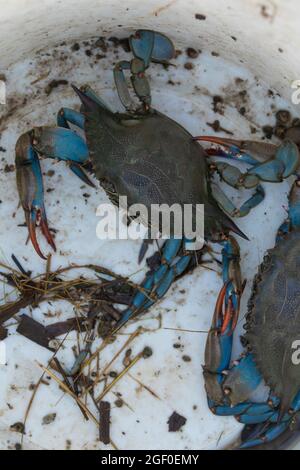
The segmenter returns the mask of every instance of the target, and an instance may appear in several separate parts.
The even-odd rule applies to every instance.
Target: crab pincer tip
[[[42,217],[40,225],[42,232],[48,243],[55,252],[56,252],[56,246],[51,234],[48,226],[47,221],[44,217],[43,219]]]
[[[237,141],[236,141],[232,139],[225,138],[213,136],[197,136],[193,137],[194,142],[195,141],[209,142],[214,144],[223,146],[224,147],[230,147],[233,145],[237,145]]]
[[[36,227],[35,222],[32,222],[31,220],[28,227],[30,239],[33,246],[36,252],[41,258],[45,260],[47,259],[42,252],[37,241],[36,234]]]

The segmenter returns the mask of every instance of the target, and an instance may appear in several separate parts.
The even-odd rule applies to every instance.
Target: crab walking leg
[[[114,78],[119,97],[123,105],[129,113],[134,113],[136,110],[136,106],[130,95],[127,84],[124,71],[129,69],[131,73],[131,82],[136,95],[141,102],[144,110],[149,110],[151,103],[151,92],[149,82],[145,73],[149,66],[151,61],[165,63],[174,57],[175,53],[175,49],[173,43],[165,35],[149,30],[139,30],[129,38],[129,45],[134,57],[131,61],[121,61],[117,63],[114,69]]]
[[[178,257],[178,253],[184,241],[180,239],[170,239],[166,241],[162,250],[161,265],[155,270],[149,272],[141,285],[141,289],[136,294],[133,299],[131,306],[124,311],[121,319],[116,326],[115,331],[122,327],[132,316],[139,314],[151,307],[156,301],[162,298],[172,284],[176,277],[180,276],[187,268],[191,260],[192,256],[191,254],[184,254]]]
[[[73,110],[69,108],[61,108],[58,113],[57,118],[57,123],[60,128],[70,129],[69,123],[74,125],[83,130],[85,122],[85,118],[83,114]],[[86,184],[92,187],[96,187],[93,183],[88,177],[82,168],[81,163],[73,162],[67,160],[70,168],[73,173],[77,176]]]
[[[300,428],[299,423],[300,397],[300,391],[294,401],[290,410],[279,420],[279,416],[278,412],[273,413],[271,417],[266,421],[262,423],[258,422],[253,424],[251,423],[247,425],[242,433],[241,440],[240,449],[249,449],[253,448],[275,450],[280,449],[281,445],[285,445],[289,440],[291,444],[296,438],[298,441]]]
[[[56,250],[55,244],[48,227],[44,203],[44,192],[42,176],[39,159],[37,154],[32,144],[32,135],[29,133],[21,136],[18,140],[16,146],[16,172],[17,186],[21,204],[24,210],[26,222],[31,240],[34,247],[39,256],[46,259],[39,247],[36,237],[36,224],[39,223],[43,234],[54,251]]]
[[[296,173],[299,165],[299,153],[297,145],[290,140],[286,140],[279,146],[272,144],[267,144],[263,142],[241,141],[237,141],[229,139],[213,137],[195,137],[194,140],[203,141],[207,141],[221,145],[228,149],[227,152],[216,150],[215,153],[213,149],[207,152],[211,155],[226,157],[240,161],[252,165],[252,168],[240,176],[240,181],[239,185],[243,186],[244,181],[250,176],[256,176],[260,181],[273,182],[282,182],[283,180]],[[246,152],[246,149],[258,155],[257,159],[250,154]]]
[[[130,70],[131,74],[131,81],[136,94],[142,103],[144,107],[149,108],[151,104],[151,94],[149,82],[145,75],[145,71],[149,67],[155,40],[155,34],[153,31],[143,30],[139,30],[129,40],[130,47],[135,57],[132,61],[129,62],[124,60],[117,63],[114,69],[114,77],[119,97],[124,107],[130,112],[134,112],[136,107],[134,102],[130,96],[124,73],[125,70]]]
[[[263,201],[265,197],[265,193],[264,188],[260,185],[258,185],[253,195],[240,206],[239,208],[235,206],[229,197],[222,191],[218,185],[212,183],[211,185],[212,193],[214,198],[225,212],[229,214],[232,217],[244,217],[249,214],[250,211],[256,207]]]
[[[145,109],[149,109],[151,104],[151,92],[149,82],[144,72],[146,68],[143,59],[134,58],[131,62],[123,61],[118,62],[114,68],[114,78],[120,100],[128,112],[133,112],[136,110],[136,106],[129,93],[124,73],[124,70],[131,70],[131,81],[135,92]]]
[[[57,118],[57,125],[60,127],[67,128],[65,129],[70,129],[69,123],[73,124],[83,130],[84,128],[85,118],[83,114],[72,109],[71,108],[63,107],[58,111]]]
[[[210,165],[211,172],[217,171],[221,179],[231,186],[236,189],[244,188],[249,189],[255,188],[254,194],[238,209],[220,188],[216,185],[212,184],[213,195],[220,205],[229,215],[237,217],[244,217],[254,208],[261,203],[265,196],[264,190],[260,183],[262,181],[278,183],[292,175],[297,173],[299,165],[299,153],[296,144],[288,140],[285,141],[279,146],[264,143],[247,141],[238,141],[213,137],[196,137],[195,140],[204,140],[222,145],[228,149],[226,152],[221,149],[210,149],[207,151],[208,155],[225,157],[251,165],[251,168],[247,172],[243,173],[237,168],[227,163],[221,162],[215,162]],[[263,153],[263,158],[257,160],[251,155],[245,152],[245,149]]]
[[[57,114],[57,125],[61,128],[70,129],[69,123],[73,124],[83,130],[84,130],[85,118],[83,114],[73,110],[69,108],[61,108]],[[88,159],[87,155],[84,160],[79,162],[65,159],[68,163],[71,171],[86,184],[94,188],[95,186],[94,184],[83,170],[81,165],[85,163]],[[82,155],[86,155],[87,148],[83,150]],[[91,89],[88,92],[93,93]],[[60,129],[59,128],[54,129]]]

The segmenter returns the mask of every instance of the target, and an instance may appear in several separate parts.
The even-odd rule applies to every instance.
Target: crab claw
[[[209,142],[229,148],[232,147],[236,147],[243,150],[243,146],[244,142],[242,141],[237,140],[228,138],[222,138],[214,136],[195,136],[192,140],[199,141]]]
[[[224,147],[228,150],[229,155],[226,155],[223,151],[208,150],[209,155],[226,157],[233,157],[239,160],[252,165],[256,165],[258,163],[263,163],[275,157],[278,148],[275,144],[249,140],[238,140],[213,136],[197,136],[192,139],[196,141],[209,142]],[[251,154],[255,154],[255,159]]]
[[[56,251],[56,247],[49,229],[44,206],[43,203],[40,207],[36,206],[36,205],[30,209],[25,209],[23,206],[25,213],[26,223],[29,231],[29,235],[33,246],[39,256],[44,259],[47,259],[41,250],[37,241],[36,234],[36,226],[39,225],[43,234],[47,241],[54,251]]]
[[[21,204],[25,214],[26,223],[28,228],[31,241],[37,253],[41,258],[46,259],[41,250],[37,241],[36,234],[36,226],[39,225],[44,236],[51,247],[56,251],[56,247],[48,227],[44,204],[44,194],[42,176],[39,160],[38,156],[32,144],[32,134],[28,133],[22,135],[18,140],[16,146],[16,173],[17,185]]]
[[[173,44],[171,40],[166,36],[164,34],[149,30],[138,30],[135,34],[130,37],[129,41],[131,49],[135,57],[141,59],[144,63],[147,69],[149,65],[150,61],[165,63],[173,58],[175,54],[175,49]]]

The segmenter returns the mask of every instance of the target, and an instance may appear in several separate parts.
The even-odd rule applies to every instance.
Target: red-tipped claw
[[[214,328],[220,328],[220,332],[222,335],[225,334],[229,327],[228,335],[232,334],[236,327],[239,315],[239,305],[235,310],[231,296],[229,298],[224,312],[225,298],[227,289],[231,281],[227,281],[223,286],[219,294],[216,304],[214,315]]]
[[[21,136],[16,145],[16,171],[17,185],[21,204],[23,208],[30,238],[34,248],[41,258],[46,259],[39,246],[36,235],[36,227],[39,225],[44,236],[51,247],[56,251],[55,243],[49,230],[43,201],[44,197],[42,175],[38,156],[32,144],[32,135],[29,133]]]
[[[224,147],[234,153],[235,156],[238,153],[243,154],[247,154],[250,156],[251,164],[254,164],[260,162],[264,162],[270,159],[270,158],[274,158],[278,148],[275,144],[260,141],[244,140],[237,140],[229,138],[225,138],[213,136],[197,136],[192,139],[196,141],[208,142]],[[216,155],[214,154],[216,153],[212,150],[208,150],[208,154]],[[252,154],[255,154],[255,159],[253,159]]]
[[[42,233],[53,250],[56,251],[56,247],[48,226],[47,220],[44,207],[39,208],[35,207],[30,209],[24,209],[25,213],[26,222],[29,232],[29,236],[33,246],[38,255],[43,259],[47,259],[40,249],[37,239],[36,234],[36,227],[40,226]]]
[[[198,141],[210,142],[225,147],[229,148],[233,146],[243,149],[244,143],[244,141],[241,141],[228,138],[222,138],[214,136],[197,136],[193,138],[193,140]]]

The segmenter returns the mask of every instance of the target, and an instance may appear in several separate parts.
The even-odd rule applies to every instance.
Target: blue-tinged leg
[[[280,436],[281,434],[287,430],[290,424],[289,422],[282,422],[284,423],[276,424],[268,424],[268,426],[265,426],[264,431],[259,434],[259,436],[253,439],[249,439],[241,444],[239,448],[242,449],[246,449],[253,448],[257,446],[259,446],[267,442],[270,442],[274,440]]]
[[[262,186],[258,185],[254,194],[244,203],[242,205],[238,211],[238,216],[241,217],[248,215],[251,210],[256,207],[264,200],[265,196],[265,192]]]
[[[297,438],[299,438],[300,425],[299,420],[299,407],[293,406],[289,413],[285,414],[279,421],[278,416],[278,412],[269,417],[267,420],[261,423],[257,420],[254,424],[247,425],[244,429],[241,436],[241,443],[239,447],[241,449],[248,449],[257,448],[263,450],[277,450],[281,448],[286,448],[287,445],[292,443]],[[251,422],[246,419],[242,422]]]
[[[155,296],[156,301],[162,298],[168,290],[175,279],[181,275],[187,268],[191,260],[191,255],[185,255],[180,258],[177,262],[168,267],[168,269],[164,277],[161,281],[157,288],[154,288],[152,295],[156,295]],[[153,306],[154,301],[150,300],[147,301],[143,308],[148,309],[152,304]]]
[[[223,209],[226,212],[233,217],[245,217],[249,212],[263,201],[265,194],[263,187],[259,184],[260,180],[257,175],[248,173],[243,174],[237,167],[221,162],[217,162],[210,165],[211,170],[215,171],[219,174],[221,179],[233,188],[238,189],[242,187],[249,189],[255,188],[255,193],[239,208],[236,207],[228,197],[221,189],[218,185],[212,184],[212,191],[214,198]]]
[[[291,190],[289,198],[289,215],[290,229],[299,229],[300,227],[300,176],[298,175],[297,174],[297,178]]]
[[[252,354],[248,353],[239,360],[230,370],[223,383],[223,389],[226,396],[233,406],[239,403],[246,401],[253,391],[254,392],[262,381],[262,377],[258,371]]]
[[[240,258],[239,251],[239,247],[236,241],[233,237],[229,237],[223,244],[222,256],[223,276],[223,280],[224,284],[220,292],[217,300],[212,322],[211,328],[208,335],[205,352],[205,359],[204,374],[205,384],[210,406],[215,413],[219,405],[229,407],[229,403],[224,392],[223,387],[224,375],[229,368],[231,359],[233,335],[237,322],[239,313],[240,299],[244,286],[241,277],[239,262]]]
[[[83,138],[74,131],[73,130],[60,127],[38,127],[33,129],[33,144],[36,151],[46,157],[53,158],[60,160],[69,161],[81,164],[85,163],[89,158],[88,148]]]
[[[150,109],[151,101],[151,92],[148,80],[145,74],[146,69],[149,67],[151,60],[162,63],[165,63],[174,57],[175,51],[174,46],[170,40],[165,35],[149,30],[139,30],[129,38],[129,44],[134,57],[131,61],[121,61],[117,63],[114,69],[114,78],[119,97],[122,103],[129,113],[134,113],[139,111],[136,106],[130,95],[124,73],[125,70],[130,70],[131,74],[131,81],[135,92],[142,104],[142,111],[146,112]]]
[[[225,406],[219,405],[214,407],[212,402],[210,408],[212,408],[215,414],[219,416],[237,416],[241,415],[254,416],[265,414],[270,412],[274,413],[274,409],[270,405],[263,403],[256,403],[247,402],[232,406]]]
[[[42,176],[39,159],[32,143],[33,137],[31,132],[23,135],[18,139],[16,146],[16,172],[17,186],[21,204],[25,214],[26,223],[28,228],[31,241],[36,251],[42,258],[46,259],[39,247],[36,236],[36,227],[39,223],[43,234],[52,248],[56,250],[55,244],[48,227],[44,203],[44,193]]]
[[[87,145],[83,138],[73,130],[63,127],[38,127],[33,130],[33,144],[36,151],[40,154],[48,158],[52,158],[65,161],[69,164],[71,170],[85,183],[93,187],[94,187],[94,184],[88,177],[81,167],[81,165],[87,162],[89,158],[89,153]],[[80,120],[81,118],[79,113],[73,115],[73,121]]]
[[[124,72],[126,70],[130,70],[130,62],[126,61],[121,61],[116,64],[113,71],[114,75],[114,79],[120,101],[128,112],[133,112],[135,109],[135,104],[130,95],[127,84]]]
[[[285,171],[285,167],[283,162],[279,160],[272,160],[272,161],[257,165],[249,170],[248,169],[248,174],[257,176],[261,181],[272,182],[283,182],[283,175]]]
[[[209,156],[225,158],[231,160],[237,161],[251,165],[257,165],[259,162],[253,158],[250,154],[246,153],[241,153],[241,150],[237,147],[233,145],[229,147],[226,151],[221,148],[220,147],[216,148],[207,149],[206,151]],[[195,140],[207,140],[206,138],[200,139],[202,138],[195,138]]]
[[[265,192],[262,186],[260,185],[257,186],[255,192],[249,199],[244,202],[240,208],[236,207],[228,196],[223,192],[219,186],[213,183],[211,186],[212,192],[214,198],[225,212],[229,214],[232,217],[244,217],[249,214],[249,212],[260,204],[264,200],[265,196]]]
[[[137,292],[133,299],[132,304],[129,308],[124,311],[121,319],[116,326],[115,331],[122,327],[127,321],[135,315],[141,313],[149,308],[157,301],[162,298],[169,288],[174,280],[186,270],[191,260],[191,254],[184,254],[177,259],[178,253],[182,245],[183,241],[179,239],[171,239],[166,241],[162,249],[161,262],[160,266],[146,275],[146,278]]]
[[[293,185],[290,192],[289,199],[289,204],[288,219],[284,221],[284,223],[280,227],[277,234],[277,241],[279,241],[293,229],[300,229],[300,176],[297,174],[296,180]]]
[[[208,155],[220,156],[235,159],[249,164],[253,166],[245,175],[246,179],[249,175],[258,177],[261,181],[274,182],[279,182],[295,173],[299,164],[299,153],[297,145],[291,141],[287,140],[283,142],[279,147],[272,144],[266,144],[265,142],[245,141],[238,141],[231,139],[204,136],[202,137],[198,136],[194,140],[211,142],[225,147],[228,150],[225,152],[221,149],[213,149],[208,151]],[[255,160],[251,154],[258,153],[259,157]]]
[[[263,163],[275,158],[278,147],[274,144],[263,142],[247,140],[238,140],[213,136],[196,136],[193,140],[212,143],[226,148],[226,152],[221,149],[209,149],[207,154],[214,156],[220,156],[249,164],[254,166],[258,164]],[[256,158],[252,157],[255,153]]]
[[[69,108],[64,107],[59,110],[59,111],[57,115],[57,126],[69,129],[70,128],[69,123],[70,123],[78,127],[83,130],[84,128],[85,118],[83,114]]]
[[[144,63],[145,69],[149,67],[150,62],[153,50],[155,38],[155,34],[154,31],[148,30],[138,30],[134,35],[130,36],[129,41],[130,47],[135,57],[143,61]]]
[[[149,30],[138,30],[135,34],[130,37],[129,41],[131,49],[135,57],[143,60],[146,68],[149,66],[151,60],[164,63],[170,60],[174,57],[175,53],[175,49],[173,44],[169,38],[163,34]]]
[[[296,172],[299,165],[299,152],[298,147],[293,141],[286,140],[279,146],[275,156],[275,160],[282,162],[284,166],[283,179],[287,178],[292,175]]]

